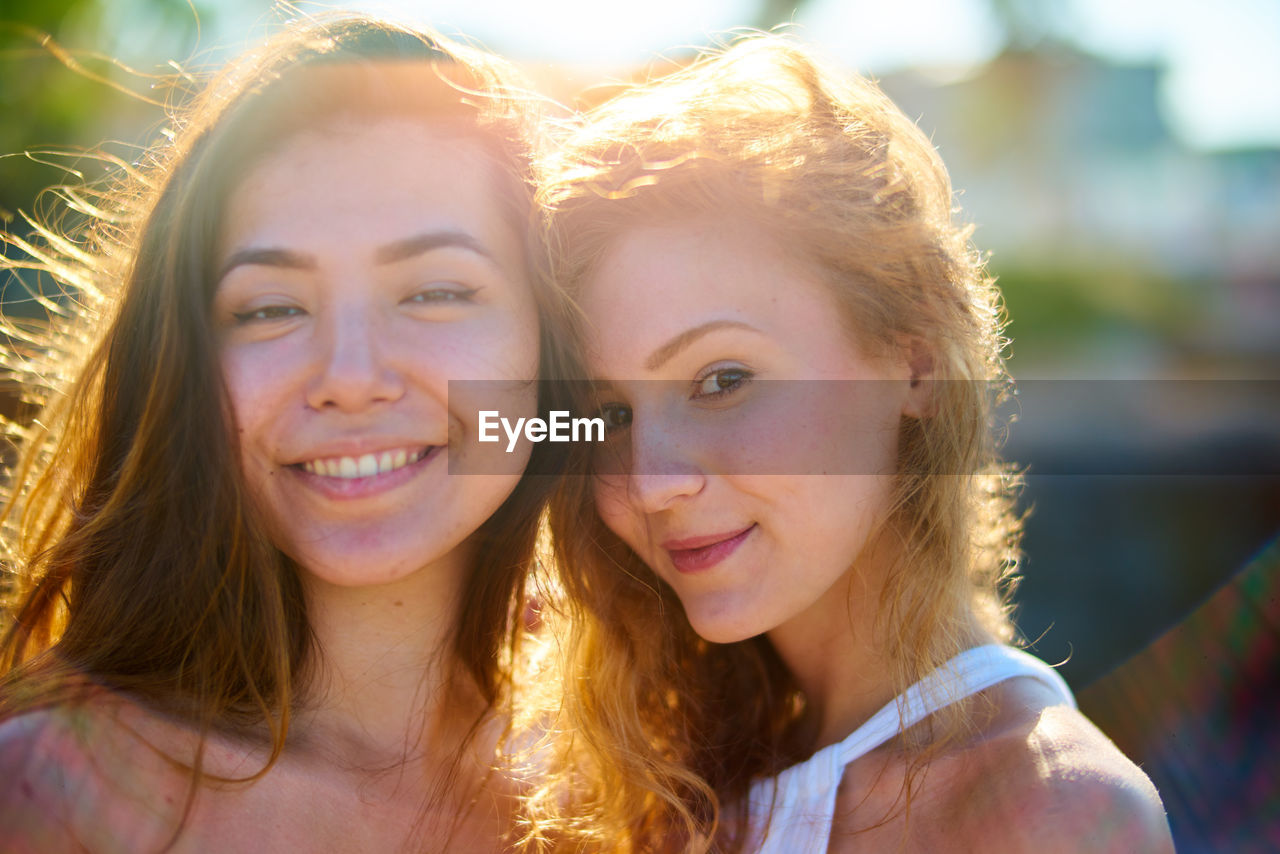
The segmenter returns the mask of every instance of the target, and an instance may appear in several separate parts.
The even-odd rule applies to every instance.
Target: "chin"
[[[730,644],[750,639],[764,633],[766,629],[758,628],[730,618],[725,615],[704,615],[692,616],[686,608],[686,616],[695,632],[706,642],[720,644]]]
[[[412,574],[424,565],[415,553],[412,558],[401,552],[380,553],[369,549],[340,549],[332,548],[324,551],[296,553],[292,555],[300,573],[327,586],[343,588],[375,587],[397,582]]]

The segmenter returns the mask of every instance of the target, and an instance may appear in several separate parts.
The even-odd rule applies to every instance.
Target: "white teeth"
[[[394,471],[418,460],[425,456],[427,449],[406,450],[402,449],[384,451],[378,454],[370,453],[355,457],[346,456],[333,458],[309,460],[300,464],[304,471],[315,475],[343,479],[352,479],[369,477]]]

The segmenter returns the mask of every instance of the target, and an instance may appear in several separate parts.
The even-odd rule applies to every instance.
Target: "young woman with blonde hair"
[[[71,298],[52,307],[67,315],[8,367],[45,405],[29,426],[11,425],[23,456],[10,475],[4,515],[8,605],[0,651],[0,834],[5,851],[306,850],[499,850],[510,846],[515,784],[492,766],[503,736],[524,586],[544,497],[540,481],[520,476],[550,445],[501,458],[475,441],[480,408],[530,416],[546,405],[534,380],[560,363],[550,325],[559,305],[533,265],[531,164],[537,124],[508,67],[494,57],[422,32],[358,16],[295,22],[221,71],[175,119],[172,142],[147,152],[101,200],[73,187],[67,196],[91,221],[71,238],[45,228],[10,265],[35,267],[64,283]],[[467,391],[450,380],[484,380]]]
[[[953,214],[949,178],[927,138],[869,82],[834,73],[785,37],[755,36],[597,108],[547,168],[542,189],[557,277],[584,309],[585,361],[611,438],[591,455],[592,477],[570,480],[553,500],[551,516],[572,632],[565,641],[572,678],[559,729],[568,735],[557,758],[574,785],[541,792],[542,821],[605,849],[753,851],[1167,851],[1172,847],[1158,796],[1142,773],[1075,709],[1069,690],[1050,668],[1017,649],[1005,599],[1019,553],[1013,474],[998,462],[991,431],[991,389],[1004,383],[997,290]]]

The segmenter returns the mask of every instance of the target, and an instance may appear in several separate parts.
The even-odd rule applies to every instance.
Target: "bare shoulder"
[[[70,820],[68,804],[73,803],[74,797],[68,790],[72,785],[73,775],[67,775],[58,759],[67,742],[63,724],[51,711],[31,712],[0,723],[0,835],[16,851],[70,851],[78,848],[73,836],[69,834]]]
[[[1173,852],[1172,841],[1163,806],[1151,781],[1090,721],[1070,706],[1055,704],[1039,684],[1021,679],[1011,681],[996,695],[999,710],[995,723],[979,740],[945,761],[944,785],[938,803],[963,831],[960,837],[980,849],[1049,854],[1084,852]]]
[[[61,707],[31,712],[5,721],[0,726],[0,834],[18,851],[69,851],[82,849],[74,834],[76,806],[82,802],[89,779],[84,772],[89,765],[89,759],[79,736],[77,718]]]
[[[175,784],[181,781],[160,759],[141,746],[116,707],[91,702],[72,706],[57,706],[26,713],[0,723],[0,831],[10,851],[23,852],[158,850],[168,841],[183,793]]]

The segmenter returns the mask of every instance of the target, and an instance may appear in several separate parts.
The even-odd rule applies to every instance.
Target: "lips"
[[[390,473],[413,463],[426,456],[432,448],[419,446],[384,450],[376,453],[367,453],[357,456],[339,456],[310,459],[297,464],[306,472],[317,476],[350,480]]]
[[[442,445],[425,445],[383,449],[357,454],[346,454],[312,458],[285,466],[285,470],[292,474],[291,480],[304,488],[307,493],[325,500],[342,501],[371,499],[381,495],[394,493],[426,471],[437,458],[443,459],[447,449]]]
[[[686,574],[710,569],[732,555],[737,549],[752,533],[756,527],[755,523],[736,531],[723,532],[690,538],[668,540],[662,543],[661,547],[666,550],[676,570]]]

